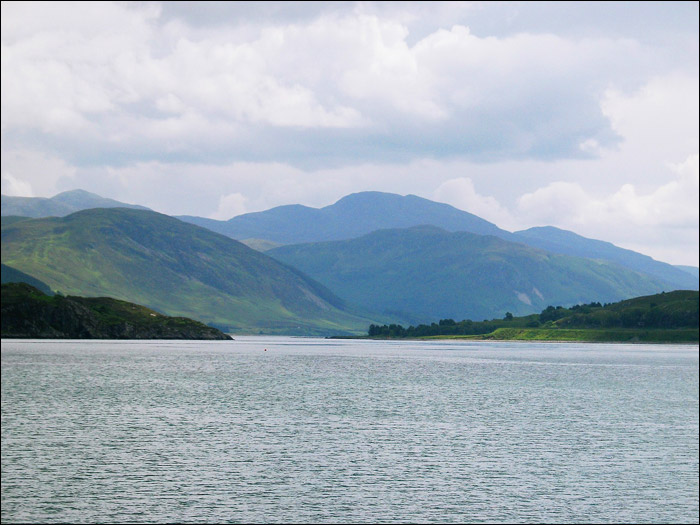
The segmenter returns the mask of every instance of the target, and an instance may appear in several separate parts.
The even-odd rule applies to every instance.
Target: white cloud
[[[476,191],[472,180],[466,177],[461,177],[444,181],[435,191],[432,199],[449,204],[455,207],[469,212],[496,224],[500,227],[507,229],[512,227],[516,222],[510,212],[501,205],[494,197],[481,195]]]
[[[27,135],[59,147],[79,163],[91,162],[94,155],[111,158],[119,151],[122,161],[162,160],[165,151],[208,162],[213,156],[229,161],[259,159],[304,164],[323,157],[324,162],[366,162],[399,155],[406,159],[424,156],[445,157],[565,156],[578,153],[578,144],[587,140],[609,143],[612,136],[596,102],[611,78],[629,79],[647,51],[634,42],[602,38],[575,40],[549,34],[522,34],[501,38],[476,36],[463,24],[433,31],[412,44],[407,23],[417,15],[408,4],[395,9],[361,8],[339,14],[327,12],[291,23],[263,24],[252,31],[236,20],[204,30],[180,20],[165,19],[158,4],[102,3],[87,6],[67,4],[25,4],[14,6],[3,4],[2,71],[2,127],[7,136]],[[337,131],[320,135],[298,133],[303,129]],[[437,10],[449,14],[454,8],[442,6]],[[81,16],[68,16],[72,10],[80,10]]]
[[[240,193],[233,193],[222,196],[219,200],[219,204],[216,212],[209,216],[210,218],[218,220],[227,220],[238,215],[241,215],[247,212],[246,203],[246,197]]]
[[[30,197],[34,197],[34,193],[30,183],[29,182],[18,179],[8,172],[4,172],[1,177],[2,185],[2,194],[11,196]]]
[[[528,222],[541,225],[550,224],[560,224],[567,223],[580,225],[588,207],[591,199],[579,183],[555,182],[544,187],[523,195],[518,200],[518,212],[528,219]]]
[[[663,254],[674,253],[674,258],[680,257],[688,263],[697,264],[698,224],[700,220],[698,204],[700,197],[698,190],[698,154],[688,156],[684,162],[674,166],[675,178],[647,193],[641,192],[632,184],[625,184],[612,194],[605,196],[594,196],[578,183],[555,182],[533,192],[524,194],[518,201],[517,212],[520,221],[530,225],[556,225],[589,237],[611,241],[620,246],[626,247],[659,257]]]
[[[620,170],[627,170],[628,176],[644,183],[648,181],[654,184],[666,173],[658,173],[663,164],[678,162],[690,155],[698,152],[700,105],[700,82],[697,75],[693,76],[686,74],[672,73],[664,76],[656,76],[636,90],[626,93],[616,90],[607,90],[601,102],[601,110],[610,121],[613,128],[624,140],[620,145],[616,156],[610,156],[618,165]]]
[[[64,160],[41,151],[22,149],[13,149],[2,152],[0,167],[2,174],[2,193],[7,195],[49,197],[61,191],[60,181],[71,181],[75,175],[76,169]]]

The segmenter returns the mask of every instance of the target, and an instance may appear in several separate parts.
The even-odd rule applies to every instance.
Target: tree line
[[[540,313],[516,318],[510,312],[506,312],[503,319],[498,319],[479,321],[465,320],[458,322],[452,319],[442,319],[437,323],[413,325],[406,328],[399,324],[378,325],[370,324],[368,331],[368,337],[387,338],[412,338],[447,335],[481,335],[490,333],[498,328],[507,327],[534,328],[594,328],[603,329],[607,328],[654,329],[697,328],[700,321],[698,291],[678,291],[613,303],[592,302],[587,304],[580,304],[567,308],[560,306],[548,306]]]

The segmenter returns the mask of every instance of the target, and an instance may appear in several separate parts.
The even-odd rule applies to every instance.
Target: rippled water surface
[[[317,339],[249,337],[227,342],[2,341],[2,522],[313,522],[698,522],[698,346],[505,343],[335,341]]]

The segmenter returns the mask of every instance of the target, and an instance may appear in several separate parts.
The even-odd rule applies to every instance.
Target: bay
[[[237,337],[235,341],[209,342],[133,341],[2,341],[2,522],[72,522],[76,523],[161,522],[211,523],[508,522],[693,523],[698,521],[698,346],[445,341],[399,342],[257,337]]]

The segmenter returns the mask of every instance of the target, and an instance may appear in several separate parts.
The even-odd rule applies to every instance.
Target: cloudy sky
[[[2,1],[2,194],[48,197],[65,190],[80,188],[123,201],[141,204],[171,215],[189,214],[222,219],[283,204],[329,205],[348,193],[369,190],[418,195],[469,211],[512,231],[538,225],[552,225],[611,242],[675,264],[698,265],[698,119],[699,79],[698,2],[643,2],[448,2],[239,2],[27,3]]]

